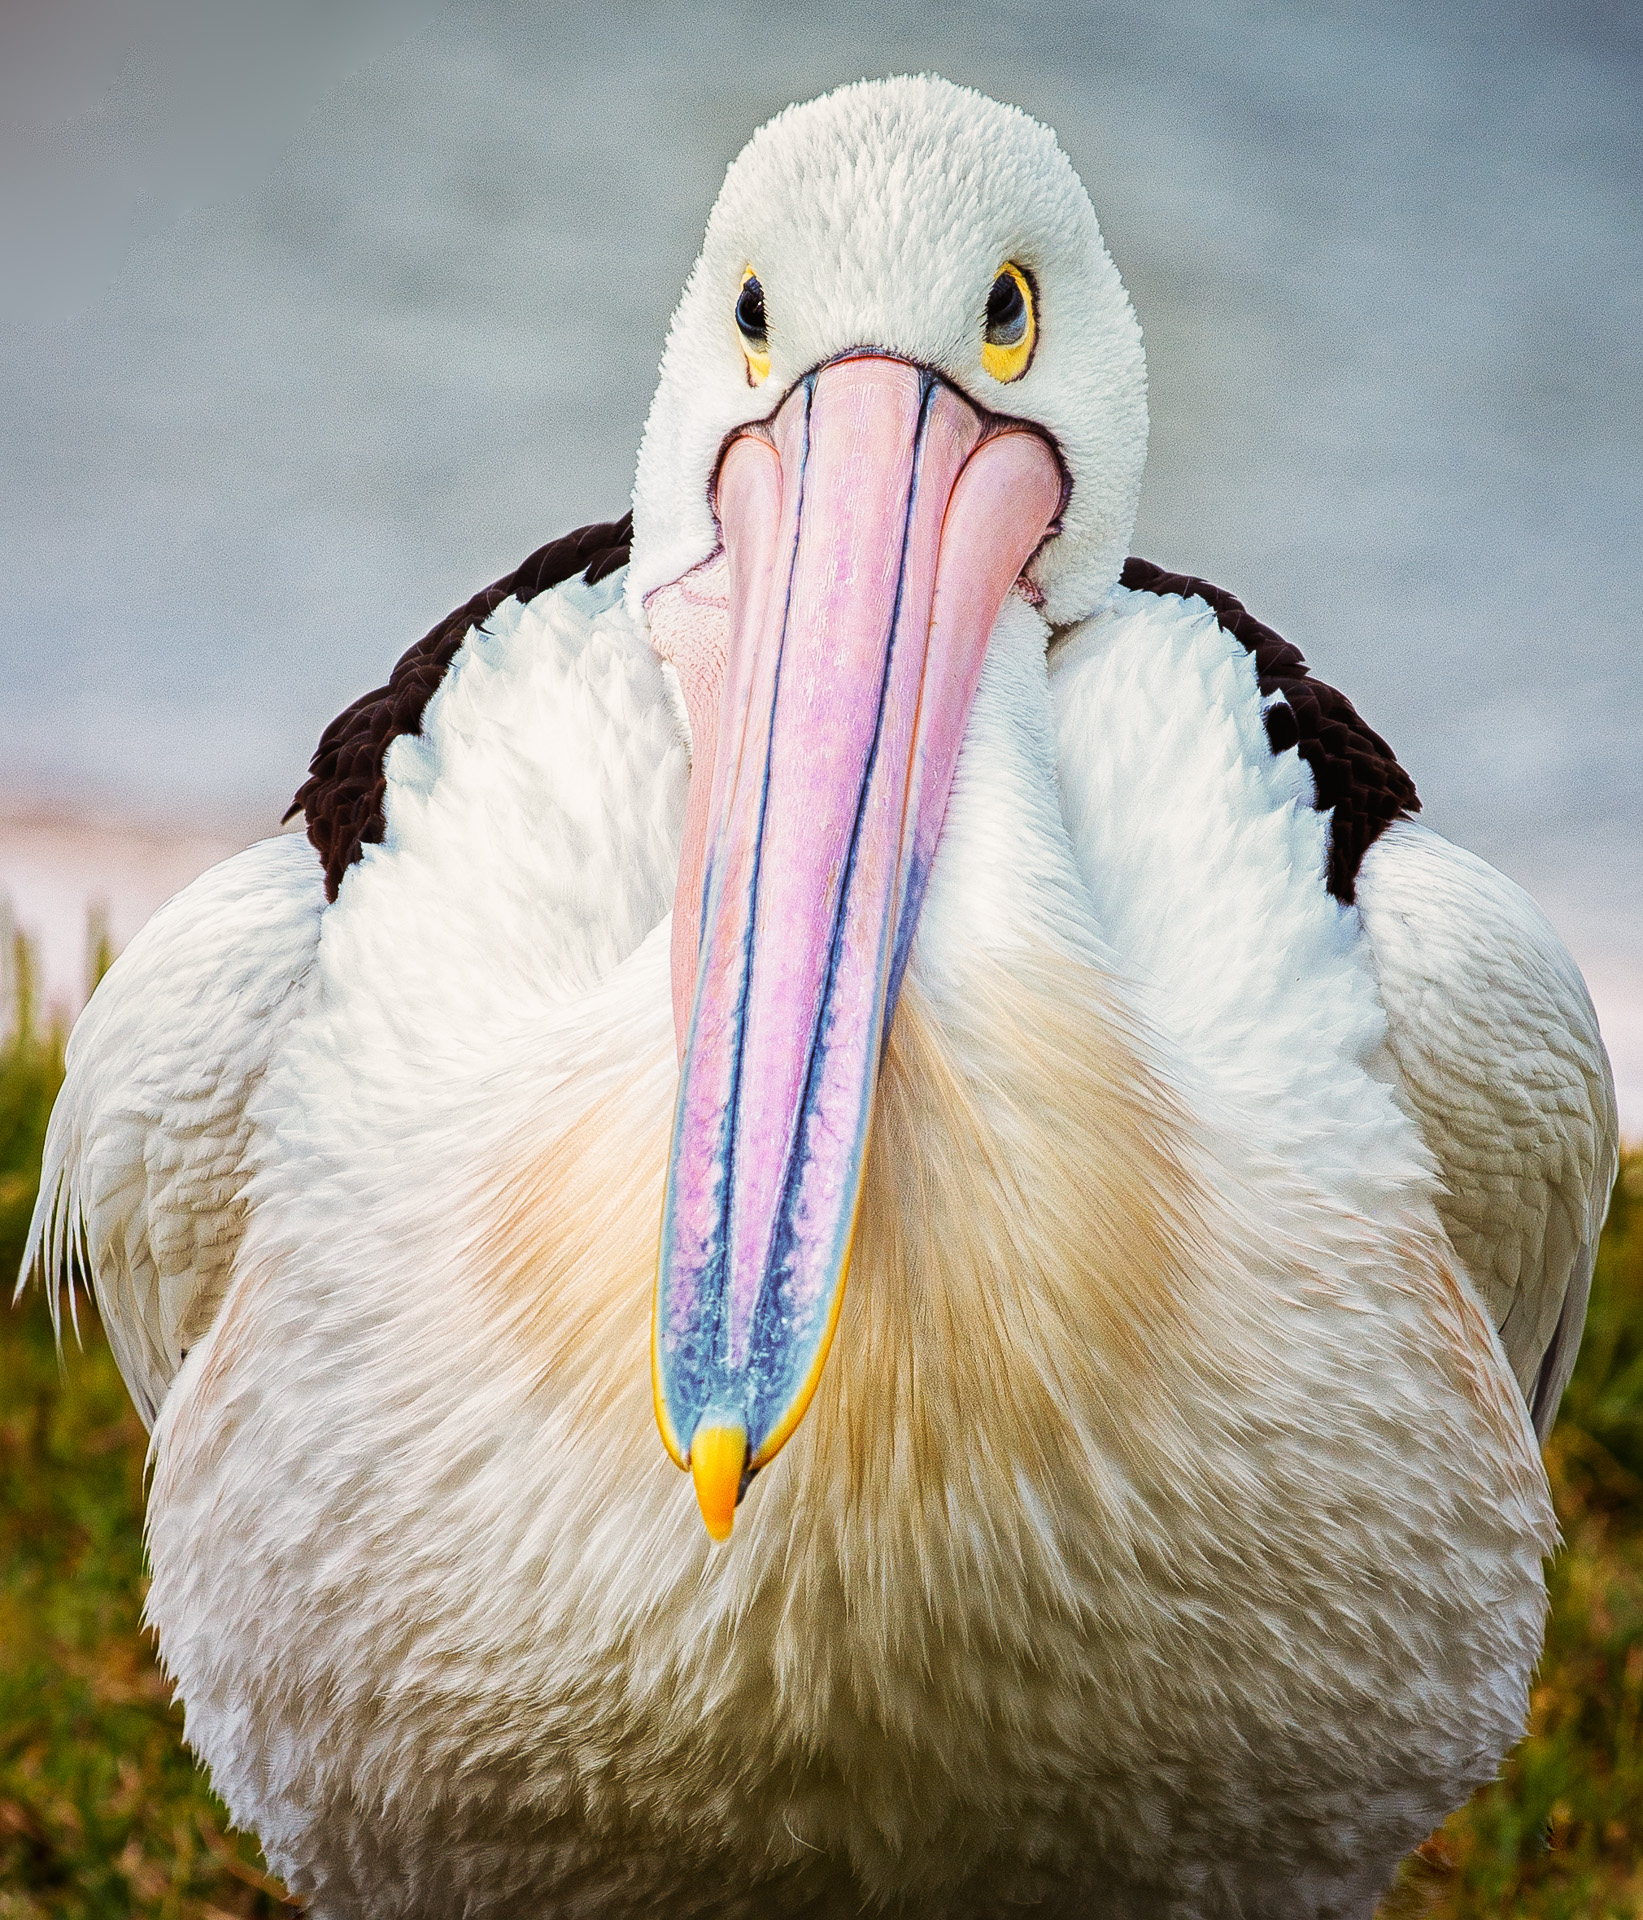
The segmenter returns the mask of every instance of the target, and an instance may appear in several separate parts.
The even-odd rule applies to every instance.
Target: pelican
[[[556,540],[439,626],[326,732],[298,800],[308,827],[226,860],[159,911],[101,985],[75,1031],[29,1255],[55,1290],[88,1277],[152,1444],[149,1620],[214,1786],[317,1920],[465,1916],[1368,1916],[1401,1857],[1498,1766],[1523,1728],[1555,1526],[1538,1451],[1573,1363],[1617,1142],[1608,1064],[1578,970],[1523,892],[1416,821],[1416,790],[1384,741],[1231,595],[1128,554],[1148,432],[1141,334],[1085,191],[1051,133],[1015,110],[930,77],[857,84],[777,116],[731,165],[669,334],[627,518]]]

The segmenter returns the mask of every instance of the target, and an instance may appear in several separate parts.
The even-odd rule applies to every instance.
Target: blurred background
[[[1136,551],[1232,589],[1350,695],[1416,776],[1430,823],[1502,867],[1538,895],[1586,968],[1618,1066],[1627,1133],[1643,1131],[1643,8],[1613,0],[1457,0],[1369,7],[1203,1],[641,5],[221,0],[8,0],[0,29],[0,884],[43,945],[53,992],[76,991],[88,902],[105,900],[117,942],[175,885],[276,824],[325,722],[449,608],[560,530],[621,511],[666,325],[726,163],[779,106],[861,75],[930,68],[1014,102],[1054,126],[1089,188],[1147,336],[1154,427]]]

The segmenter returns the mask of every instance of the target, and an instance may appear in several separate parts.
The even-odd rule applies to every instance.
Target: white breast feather
[[[1119,589],[1109,609],[1073,631],[1052,654],[1062,809],[1100,925],[1125,971],[1138,981],[1149,1014],[1176,1043],[1194,1101],[1222,1102],[1241,1133],[1254,1128],[1274,1154],[1372,1218],[1428,1202],[1433,1167],[1393,1097],[1384,1016],[1355,912],[1326,893],[1327,819],[1314,810],[1312,773],[1296,752],[1271,753],[1253,659],[1201,601]]]
[[[487,1051],[506,1048],[518,1022],[576,1003],[667,915],[674,887],[687,767],[685,751],[647,633],[620,604],[624,577],[620,570],[594,588],[574,580],[521,608],[510,599],[465,643],[425,711],[422,732],[395,740],[386,760],[385,837],[348,876],[327,919],[322,950],[327,1032],[348,1057],[392,1058],[409,1074],[441,1061],[465,1073]]]

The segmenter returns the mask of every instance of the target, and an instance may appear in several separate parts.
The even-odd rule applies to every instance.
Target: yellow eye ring
[[[752,267],[748,265],[744,269],[735,310],[735,317],[747,365],[749,385],[757,385],[768,377],[771,366],[763,289]]]
[[[997,274],[988,295],[981,357],[985,371],[999,383],[1010,383],[1024,376],[1035,351],[1037,332],[1035,289],[1029,275],[1013,262],[1006,262]]]

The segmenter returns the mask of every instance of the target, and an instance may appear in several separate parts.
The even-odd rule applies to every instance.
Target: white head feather
[[[1128,550],[1147,445],[1146,376],[1139,327],[1083,186],[1051,132],[1017,110],[933,76],[860,82],[783,112],[757,133],[729,169],[670,331],[636,472],[630,606],[709,556],[718,540],[708,495],[724,438],[737,426],[768,415],[803,374],[850,348],[879,348],[937,370],[986,410],[1032,420],[1055,438],[1072,482],[1061,530],[1030,567],[1053,626],[1079,619],[1106,599]],[[1039,343],[1026,375],[1003,385],[983,370],[981,352],[987,295],[1006,260],[1028,270],[1038,290]],[[770,377],[752,386],[733,314],[743,275],[751,265],[764,287],[771,360]]]

